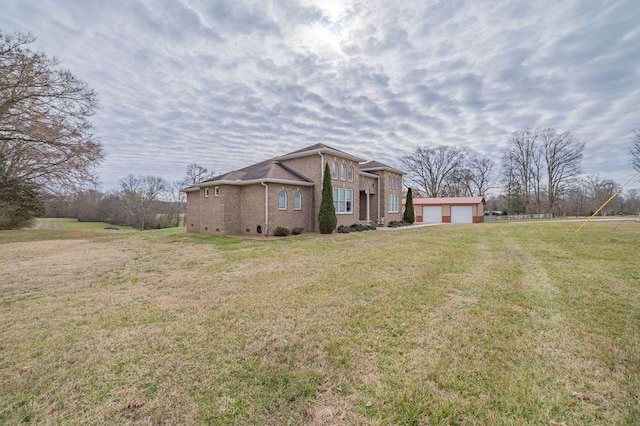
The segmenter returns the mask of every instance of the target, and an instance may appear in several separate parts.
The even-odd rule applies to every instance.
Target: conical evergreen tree
[[[333,193],[329,165],[326,163],[323,180],[322,195],[318,220],[319,220],[319,229],[322,234],[331,234],[337,225],[337,219],[333,199]]]
[[[408,188],[405,206],[405,209],[403,217],[404,222],[413,224],[415,221],[415,212],[413,202],[412,189]]]

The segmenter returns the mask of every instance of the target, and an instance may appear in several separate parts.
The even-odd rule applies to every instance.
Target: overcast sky
[[[182,0],[178,1],[0,0],[0,30],[31,32],[38,38],[35,47],[59,58],[64,66],[97,90],[101,108],[94,117],[95,133],[104,146],[106,159],[98,171],[104,189],[115,188],[119,179],[130,173],[160,175],[169,180],[183,178],[187,165],[194,162],[221,173],[321,142],[350,153],[398,167],[400,158],[421,146],[443,144],[460,146],[498,161],[512,131],[527,127],[550,127],[571,132],[586,144],[583,171],[624,182],[634,174],[629,164],[630,130],[640,126],[640,0],[575,0],[530,1],[496,0],[389,1],[311,0],[256,1],[234,0],[210,1]]]

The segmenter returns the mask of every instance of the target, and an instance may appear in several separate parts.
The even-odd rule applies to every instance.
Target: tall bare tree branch
[[[93,168],[103,159],[101,146],[93,137],[90,119],[97,106],[96,94],[88,85],[74,77],[69,71],[59,69],[59,61],[40,52],[35,52],[28,47],[36,38],[28,34],[11,35],[0,31],[0,161],[4,162],[3,175],[0,180],[16,179],[53,190],[65,187],[80,187],[94,183]]]

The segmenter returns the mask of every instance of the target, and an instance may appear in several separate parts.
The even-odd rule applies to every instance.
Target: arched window
[[[302,195],[300,191],[296,191],[294,194],[294,210],[301,210],[302,208]]]
[[[334,161],[332,165],[332,167],[331,174],[333,179],[338,179],[338,163]]]
[[[354,170],[353,166],[349,166],[348,171],[348,180],[349,182],[353,182],[354,180]]]
[[[340,179],[343,181],[347,180],[346,179],[346,166],[343,162],[340,167]]]
[[[278,197],[278,206],[279,210],[286,210],[287,208],[287,194],[285,190],[283,190],[279,192]]]

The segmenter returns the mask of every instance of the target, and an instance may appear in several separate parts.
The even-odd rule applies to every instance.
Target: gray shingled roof
[[[376,170],[385,169],[394,171],[403,174],[405,173],[395,168],[374,160],[372,160],[360,164],[360,170],[364,171],[371,170]]]
[[[312,182],[311,180],[293,170],[274,159],[270,159],[249,166],[214,177],[201,183],[220,181],[245,181],[269,179],[285,180],[305,182]]]
[[[352,155],[340,150],[332,147],[321,143],[318,143],[301,149],[296,151],[291,152],[284,155],[282,156],[284,157],[290,155],[295,154],[322,149],[327,149],[339,152],[341,152],[347,155]]]

